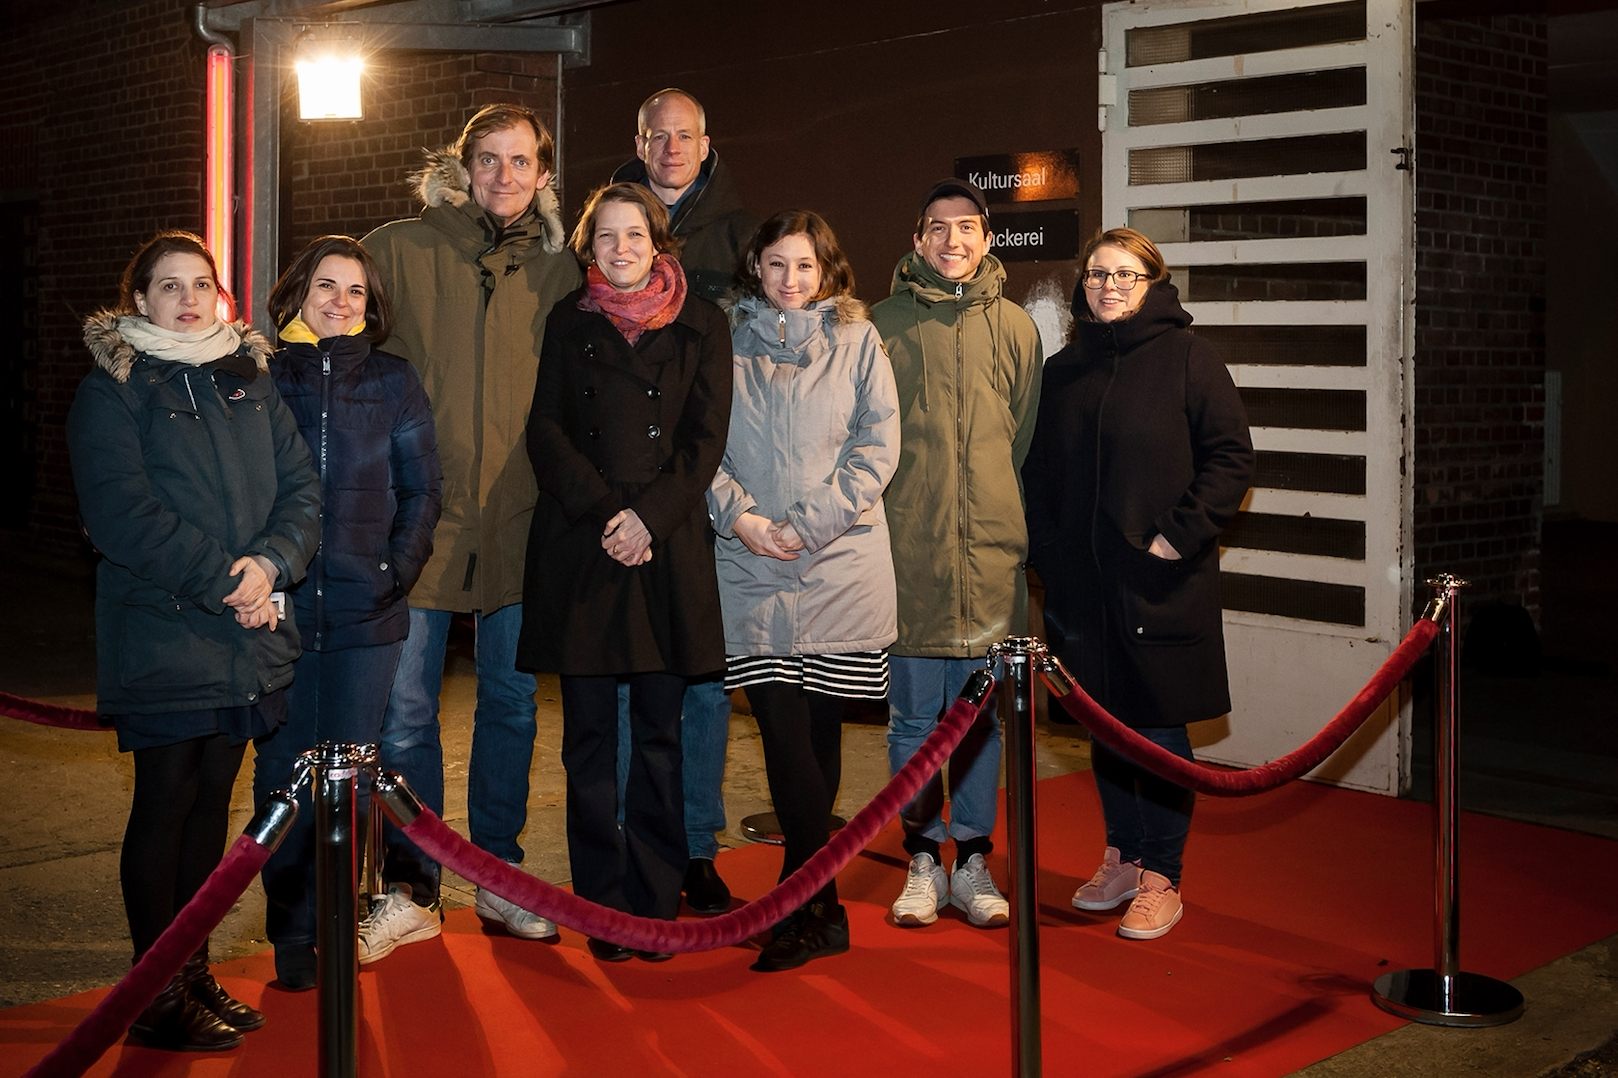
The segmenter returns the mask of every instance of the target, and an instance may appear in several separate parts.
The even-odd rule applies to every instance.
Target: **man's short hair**
[[[449,148],[460,160],[469,173],[472,169],[472,156],[477,142],[487,135],[519,126],[526,123],[533,129],[538,146],[538,164],[542,172],[554,172],[554,140],[547,127],[534,111],[524,106],[510,103],[486,105],[469,119],[460,136]]]
[[[637,114],[637,133],[643,136],[649,135],[649,115],[668,97],[680,97],[689,102],[697,114],[699,126],[698,136],[706,135],[706,117],[704,108],[694,95],[677,87],[666,87],[653,94],[642,103]]]

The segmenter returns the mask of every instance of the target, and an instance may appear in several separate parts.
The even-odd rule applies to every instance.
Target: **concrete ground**
[[[132,784],[132,766],[108,734],[65,731],[0,718],[0,891],[9,899],[0,926],[0,1008],[48,999],[115,982],[129,966],[130,946],[117,883],[117,857]],[[1577,575],[1618,542],[1618,528],[1598,525],[1547,525],[1541,641],[1548,659],[1536,677],[1468,671],[1463,691],[1463,805],[1469,809],[1618,838],[1618,724],[1612,723],[1618,632],[1604,617],[1618,598],[1618,586]],[[1523,1019],[1493,1030],[1454,1030],[1412,1024],[1299,1072],[1311,1078],[1393,1078],[1461,1074],[1483,1078],[1604,1078],[1618,1073],[1618,937],[1611,937],[1523,976],[1516,983],[1529,1002]],[[0,691],[77,707],[93,707],[93,581],[91,560],[41,553],[15,533],[0,533],[0,594],[7,596],[0,624]],[[554,882],[567,880],[558,695],[555,679],[542,679],[526,848],[528,870]],[[474,689],[470,641],[456,632],[443,700],[448,822],[464,832],[466,775]],[[741,818],[769,807],[757,730],[749,717],[732,715],[725,793],[731,824],[721,841],[739,846]],[[841,813],[855,812],[887,781],[881,712],[845,726]],[[264,950],[262,894],[251,888],[212,937],[216,959]],[[1088,767],[1088,744],[1069,727],[1040,722],[1036,750],[1040,778]],[[1416,797],[1430,786],[1425,678],[1417,676]],[[233,804],[232,834],[250,815],[250,753]],[[444,881],[447,904],[470,904],[472,887],[453,875]],[[1578,866],[1557,866],[1576,885]]]

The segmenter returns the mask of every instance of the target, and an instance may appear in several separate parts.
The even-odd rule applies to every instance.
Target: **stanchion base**
[[[741,830],[744,837],[752,842],[779,845],[784,845],[784,840],[777,815],[772,812],[749,815],[741,821]],[[832,813],[828,821],[829,832],[834,833],[843,828],[848,821]]]
[[[1521,1016],[1524,1009],[1524,999],[1520,992],[1509,984],[1483,975],[1462,972],[1454,977],[1448,1001],[1441,999],[1438,974],[1432,969],[1413,969],[1384,974],[1373,983],[1372,1000],[1385,1011],[1424,1024],[1458,1027],[1484,1027],[1508,1024]]]

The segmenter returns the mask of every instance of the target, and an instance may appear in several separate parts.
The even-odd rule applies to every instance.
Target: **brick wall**
[[[76,508],[63,430],[66,412],[88,366],[79,326],[88,313],[115,300],[117,276],[136,247],[160,227],[202,228],[204,69],[206,47],[191,30],[194,0],[61,0],[15,12],[0,50],[0,140],[8,149],[0,171],[0,201],[36,204],[37,368],[30,379],[34,494],[26,517],[31,534],[43,545],[77,549]],[[310,238],[328,231],[361,235],[386,220],[416,213],[404,177],[420,163],[420,147],[443,147],[457,135],[467,116],[483,104],[510,99],[533,107],[554,126],[557,64],[552,55],[385,54],[372,63],[366,88],[368,119],[357,123],[306,125],[283,113],[283,260]],[[8,243],[7,260],[24,257]],[[295,110],[295,96],[289,91],[285,107]]]
[[[1419,19],[1416,44],[1417,196],[1415,537],[1418,580],[1444,569],[1472,580],[1468,604],[1498,600],[1523,604],[1538,618],[1542,495],[1547,125],[1547,27],[1543,15]]]
[[[494,54],[386,53],[370,61],[364,86],[366,119],[358,122],[302,123],[296,119],[296,98],[289,92],[282,118],[282,265],[309,240],[328,232],[361,236],[383,222],[415,214],[421,208],[409,191],[407,176],[422,165],[422,148],[441,149],[457,138],[467,118],[480,106],[509,101],[534,109],[554,131],[557,97],[557,57],[549,54]]]

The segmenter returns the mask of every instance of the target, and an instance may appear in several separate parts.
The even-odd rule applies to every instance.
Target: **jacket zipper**
[[[330,353],[322,352],[322,401],[319,445],[320,449],[319,471],[320,483],[323,501],[327,492],[326,487],[328,448],[331,360]],[[314,650],[321,648],[324,625],[324,559],[322,557],[315,584]],[[322,531],[324,507],[321,513]]]
[[[778,318],[780,341],[781,346],[784,348],[786,344],[786,334],[785,330],[786,324],[785,312],[783,310],[778,312]]]
[[[956,350],[957,366],[955,423],[956,429],[958,508],[957,519],[957,573],[959,610],[961,614],[962,647],[970,647],[970,640],[967,634],[970,623],[967,544],[967,469],[963,414],[968,397],[965,382],[964,357],[964,329],[962,312],[956,310]],[[962,295],[962,283],[956,283],[956,298]]]

